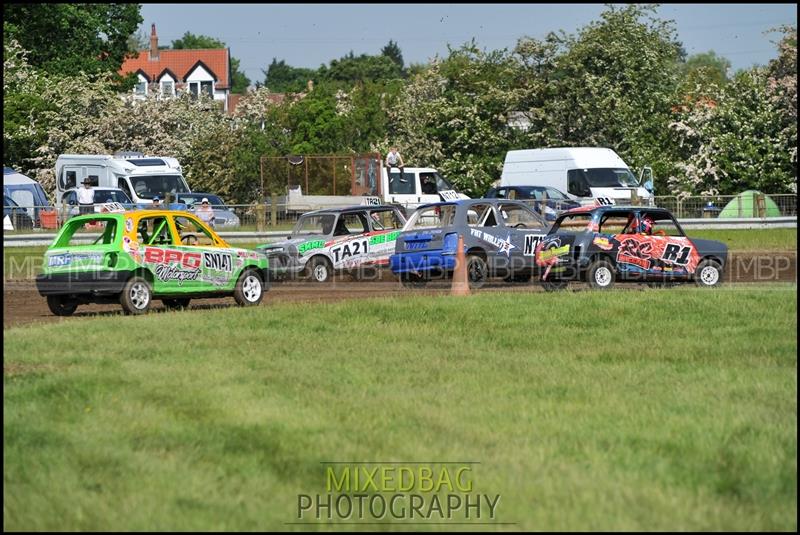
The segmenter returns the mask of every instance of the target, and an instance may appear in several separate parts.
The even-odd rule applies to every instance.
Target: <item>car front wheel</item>
[[[714,287],[720,284],[722,277],[722,268],[715,260],[707,259],[700,262],[697,267],[695,273],[695,282],[698,286],[708,288]]]
[[[308,274],[312,280],[319,283],[325,283],[330,281],[332,277],[332,267],[329,261],[325,258],[320,256],[316,256],[309,261]]]
[[[587,281],[590,287],[594,289],[600,289],[604,290],[613,287],[615,279],[615,271],[612,263],[604,259],[597,259],[589,267],[587,271]]]
[[[255,270],[249,269],[244,271],[237,282],[234,293],[234,297],[237,303],[241,306],[252,306],[257,305],[262,301],[264,290],[261,278]]]

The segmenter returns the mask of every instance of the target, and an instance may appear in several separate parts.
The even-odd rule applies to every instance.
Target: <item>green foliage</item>
[[[188,31],[180,38],[171,42],[172,49],[218,49],[226,47],[225,43],[215,38],[203,35],[196,35]]]
[[[381,49],[381,55],[388,57],[403,71],[404,67],[404,62],[401,50],[399,47],[400,46],[391,39],[388,44]]]
[[[298,93],[304,91],[307,86],[307,81],[317,78],[317,71],[313,69],[302,68],[298,68],[287,65],[284,60],[278,61],[274,58],[266,70],[261,69],[265,76],[264,85],[273,92],[280,93]]]
[[[696,54],[688,58],[682,65],[682,83],[688,87],[694,87],[698,85],[704,87],[712,84],[718,86],[724,86],[728,79],[728,72],[731,68],[731,64],[729,60],[723,57],[717,56],[713,50],[705,53]]]
[[[129,39],[142,21],[139,4],[91,4],[63,3],[19,4],[5,3],[3,9],[4,17],[4,45],[14,38],[29,52],[29,64],[52,74],[74,75],[82,71],[88,74],[115,73],[121,66],[125,56],[136,51],[129,47]]]
[[[318,71],[320,78],[324,80],[343,82],[387,81],[402,78],[402,67],[398,65],[395,58],[384,55],[373,56],[365,54],[355,57],[352,51],[347,55],[337,60],[331,60],[329,67],[322,66]]]

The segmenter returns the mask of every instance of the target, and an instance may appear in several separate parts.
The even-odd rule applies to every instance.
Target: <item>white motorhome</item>
[[[375,167],[370,168],[359,181],[365,193],[359,196],[324,195],[303,195],[301,186],[289,187],[286,205],[288,211],[307,211],[325,208],[348,206],[356,204],[367,204],[371,205],[390,204],[402,205],[406,209],[413,209],[423,204],[439,202],[443,200],[468,199],[466,195],[456,192],[451,184],[434,168],[414,167],[404,167],[402,177],[399,168],[391,168],[391,172],[387,172],[387,168],[380,166],[380,189],[378,187]]]
[[[4,167],[3,185],[4,195],[10,198],[18,205],[26,210],[29,216],[36,226],[40,226],[40,213],[41,209],[50,207],[51,205],[43,189],[39,183],[9,167]]]
[[[653,204],[652,184],[645,176],[645,172],[650,172],[649,168],[645,168],[639,180],[635,177],[626,163],[612,149],[592,147],[575,147],[573,148],[552,148],[517,150],[507,152],[501,177],[501,186],[547,186],[556,188],[583,204],[592,204],[596,202],[603,204],[631,203],[635,193],[643,204]]]
[[[158,196],[163,200],[168,192],[172,195],[191,192],[182,175],[181,167],[176,159],[171,157],[145,156],[140,153],[120,153],[116,155],[92,155],[64,154],[59,156],[56,163],[56,203],[61,204],[64,193],[71,188],[79,187],[87,177],[93,187],[122,189],[134,203],[152,203],[153,197]]]

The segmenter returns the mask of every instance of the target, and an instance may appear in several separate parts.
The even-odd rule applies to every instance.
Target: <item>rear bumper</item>
[[[390,258],[390,263],[391,271],[396,274],[403,273],[420,273],[434,271],[451,271],[455,269],[456,259],[454,254],[442,254],[441,250],[427,250],[429,251],[409,252],[392,255]]]
[[[39,294],[43,296],[56,295],[101,295],[121,293],[125,284],[132,274],[130,270],[113,271],[109,270],[100,270],[95,271],[41,274],[36,277],[36,284]]]

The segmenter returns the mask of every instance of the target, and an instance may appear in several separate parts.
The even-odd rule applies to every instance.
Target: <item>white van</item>
[[[122,189],[134,203],[152,203],[153,197],[158,196],[163,200],[168,192],[174,197],[179,193],[191,193],[182,175],[181,167],[176,159],[171,157],[145,156],[141,153],[122,153],[115,155],[90,155],[64,154],[59,156],[56,163],[56,202],[60,205],[65,192],[72,188],[80,187],[87,177],[93,187]]]
[[[516,150],[507,152],[502,172],[500,186],[548,186],[559,190],[583,204],[631,204],[634,191],[643,204],[653,204],[652,184],[645,173],[651,173],[650,168],[644,168],[642,176],[638,180],[633,174],[626,163],[611,149],[591,147],[555,148]]]

